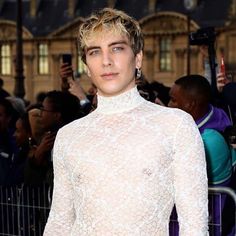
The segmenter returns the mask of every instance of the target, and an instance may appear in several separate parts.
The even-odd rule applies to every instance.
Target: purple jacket
[[[231,126],[232,124],[229,118],[223,109],[218,108],[211,105],[209,107],[209,111],[201,118],[196,121],[196,123],[199,129],[200,133],[203,133],[205,129],[212,129],[222,132],[224,131],[226,127]]]

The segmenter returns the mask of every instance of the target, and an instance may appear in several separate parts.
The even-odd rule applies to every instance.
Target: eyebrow
[[[110,43],[108,46],[109,47],[119,44],[121,44],[128,45],[127,41],[123,40],[119,41],[118,41]],[[91,50],[98,49],[102,48],[99,46],[90,46],[92,47],[87,47],[86,52],[90,51]]]

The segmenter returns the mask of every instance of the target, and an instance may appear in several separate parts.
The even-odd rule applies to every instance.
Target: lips
[[[118,73],[114,73],[113,72],[109,73],[105,73],[100,76],[104,79],[112,79],[117,78],[115,77],[119,74]]]

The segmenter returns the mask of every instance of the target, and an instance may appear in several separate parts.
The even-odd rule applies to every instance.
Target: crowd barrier
[[[208,198],[209,222],[208,220],[209,234],[211,236],[235,236],[236,218],[236,194],[231,188],[227,187],[208,187]],[[171,215],[170,219],[169,230],[169,236],[178,236],[179,227],[178,223],[177,214],[175,208],[174,208]],[[192,214],[194,215],[194,211]]]
[[[51,199],[51,188],[46,184],[39,186],[28,186],[24,185],[13,187],[0,187],[0,236],[42,236],[50,209]],[[235,234],[228,234],[231,229],[236,226],[236,195],[234,191],[227,187],[209,187],[209,234],[213,236],[232,235]],[[170,220],[170,236],[178,236],[178,224],[176,211],[174,211]]]
[[[51,197],[51,188],[46,184],[39,186],[28,186],[24,185],[11,187],[0,187],[0,235],[9,236],[42,236],[43,232],[50,209]]]

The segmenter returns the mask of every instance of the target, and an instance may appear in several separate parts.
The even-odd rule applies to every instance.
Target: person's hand
[[[236,144],[231,144],[231,145],[235,150],[236,148]]]
[[[157,97],[156,96],[154,103],[162,106],[165,106],[165,104]]]
[[[72,77],[73,75],[73,69],[71,65],[68,65],[68,63],[62,63],[60,67],[60,72],[59,70],[60,76],[62,79],[65,78]]]
[[[81,85],[79,80],[71,80],[69,81],[70,89],[69,87],[69,92],[79,98],[79,100],[81,100],[86,99],[86,95]]]
[[[36,163],[39,165],[45,162],[46,161],[45,159],[47,155],[48,152],[52,150],[54,143],[56,135],[56,132],[47,132],[42,139],[40,143],[36,149],[34,153],[34,158]]]
[[[61,64],[59,73],[61,78],[61,87],[62,91],[68,91],[68,90],[70,87],[69,83],[72,79],[73,74],[73,70],[71,65],[68,65],[68,63],[65,63]]]
[[[223,73],[219,72],[217,75],[217,88],[219,92],[222,92],[223,89],[226,84],[230,82],[230,81]]]
[[[208,60],[209,55],[208,52],[208,46],[206,45],[200,45],[199,48],[200,52],[203,56],[203,58]]]

